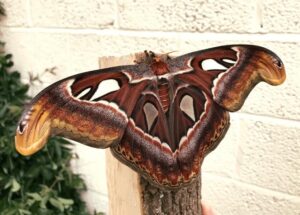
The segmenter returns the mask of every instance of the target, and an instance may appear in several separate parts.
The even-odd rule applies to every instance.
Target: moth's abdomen
[[[158,91],[160,102],[161,102],[163,111],[166,112],[168,111],[170,103],[169,89],[169,85],[168,82],[163,82],[165,83],[160,83],[158,86]]]

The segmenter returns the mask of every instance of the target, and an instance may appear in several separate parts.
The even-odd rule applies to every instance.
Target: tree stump
[[[140,181],[141,189],[141,195],[143,206],[143,214],[146,215],[201,215],[201,203],[200,205],[201,197],[201,182],[200,178],[192,183],[188,186],[184,187],[174,190],[164,190],[154,186],[145,179],[141,177]]]
[[[106,167],[109,203],[109,215],[141,215],[139,214],[147,215],[202,215],[201,204],[201,176],[189,185],[175,190],[168,190],[159,188],[151,184],[145,179],[116,159],[108,149],[106,152]],[[115,66],[133,64],[136,59],[141,57],[144,53],[138,53],[120,57],[103,57],[98,60],[101,68],[111,67]]]

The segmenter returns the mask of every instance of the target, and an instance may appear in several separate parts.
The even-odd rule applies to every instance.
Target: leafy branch
[[[15,150],[14,141],[15,132],[23,107],[29,100],[27,93],[29,86],[22,83],[20,79],[20,73],[12,69],[13,66],[12,55],[5,53],[3,43],[0,44],[0,164],[0,215],[34,215],[38,214],[53,215],[88,215],[84,202],[80,198],[80,190],[84,190],[85,186],[84,182],[79,175],[73,173],[70,167],[70,160],[75,156],[71,149],[71,143],[63,138],[56,137],[50,139],[46,147],[37,154],[27,157],[20,156]],[[48,73],[55,74],[55,67],[44,71],[44,74]],[[35,81],[40,81],[41,76],[36,77],[32,76],[31,84]]]

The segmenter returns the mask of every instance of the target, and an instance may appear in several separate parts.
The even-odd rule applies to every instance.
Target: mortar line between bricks
[[[119,9],[120,10],[119,6],[120,4],[119,0],[114,0],[115,6],[114,4],[115,9],[114,7],[115,11],[114,15],[115,17],[114,28],[116,28],[116,29],[120,28],[120,19],[119,15],[120,13]]]
[[[250,113],[236,112],[238,113],[231,113],[231,117],[234,119],[236,118],[241,119],[239,118],[251,120],[262,121],[271,123],[275,123],[281,125],[286,125],[295,127],[300,128],[300,120],[283,118],[271,116],[254,114]]]
[[[268,188],[261,187],[257,185],[248,183],[232,178],[230,178],[214,174],[214,173],[203,172],[202,175],[203,177],[207,176],[211,178],[216,178],[221,180],[224,181],[230,182],[245,188],[248,189],[250,189],[258,191],[269,196],[274,196],[283,197],[290,200],[299,201],[300,204],[300,196],[295,195],[286,193]]]
[[[165,31],[149,31],[141,30],[143,31],[134,30],[112,29],[105,29],[83,28],[65,28],[43,27],[16,27],[2,26],[3,29],[7,29],[16,32],[42,33],[59,33],[82,34],[92,34],[108,36],[115,36],[148,37],[162,37],[164,38],[169,37],[173,37],[189,39],[200,39],[212,41],[236,40],[239,41],[245,40],[258,41],[268,41],[291,42],[300,42],[300,38],[299,34],[293,33],[232,33],[202,32],[187,32]]]

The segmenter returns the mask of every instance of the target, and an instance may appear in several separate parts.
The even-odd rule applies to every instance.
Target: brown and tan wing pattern
[[[215,148],[224,136],[229,126],[229,111],[236,111],[242,106],[248,94],[258,82],[263,81],[275,85],[282,83],[285,78],[284,66],[280,59],[272,52],[262,47],[247,45],[229,45],[195,52],[172,59],[161,60],[157,57],[136,65],[116,67],[79,74],[55,83],[43,91],[35,98],[24,112],[17,129],[16,138],[16,147],[19,152],[26,155],[34,153],[44,145],[50,135],[59,135],[70,138],[91,146],[100,148],[111,147],[112,151],[117,158],[156,184],[169,187],[175,187],[190,182],[200,174],[201,164],[206,154]],[[118,88],[98,95],[100,87],[107,79],[117,82]],[[207,65],[208,60],[211,65]]]
[[[229,127],[229,111],[235,111],[241,107],[250,91],[258,82],[263,81],[276,85],[282,83],[286,77],[282,62],[275,54],[264,48],[255,46],[243,45],[233,45],[231,46],[224,46],[188,54],[171,60],[167,65],[171,73],[159,78],[169,83],[169,101],[165,102],[164,97],[159,95],[159,91],[164,90],[164,85],[157,84],[158,90],[152,89],[151,94],[145,97],[139,102],[132,115],[122,141],[112,148],[115,156],[156,184],[171,187],[175,187],[191,181],[199,175],[202,161],[206,154],[213,150],[225,135]],[[143,108],[149,102],[157,112],[157,116],[149,128]],[[212,60],[217,64],[207,68],[203,63],[208,60]],[[189,104],[192,111],[187,110],[184,103]]]
[[[127,114],[130,114],[141,91],[146,86],[146,82],[133,85],[128,85],[128,74],[132,74],[135,69],[134,65],[133,66],[119,67],[83,73],[63,80],[53,84],[36,96],[24,112],[19,123],[16,134],[16,147],[19,152],[25,155],[29,155],[34,153],[44,146],[49,136],[56,135],[67,137],[94,147],[105,148],[120,141],[126,128],[128,121]],[[120,89],[103,95],[99,98],[92,99],[100,84],[106,80],[113,80],[117,81]]]
[[[250,92],[256,84],[262,81],[266,82],[272,85],[280,85],[286,78],[284,66],[279,57],[268,49],[262,47],[251,45],[229,45],[192,53],[177,58],[182,61],[186,57],[192,58],[191,63],[194,73],[186,74],[182,75],[182,78],[190,83],[196,84],[196,86],[201,87],[204,92],[211,93],[214,100],[221,106],[230,111],[235,111],[239,110]],[[205,69],[203,63],[208,60],[213,60],[224,68],[212,69],[214,68]]]

